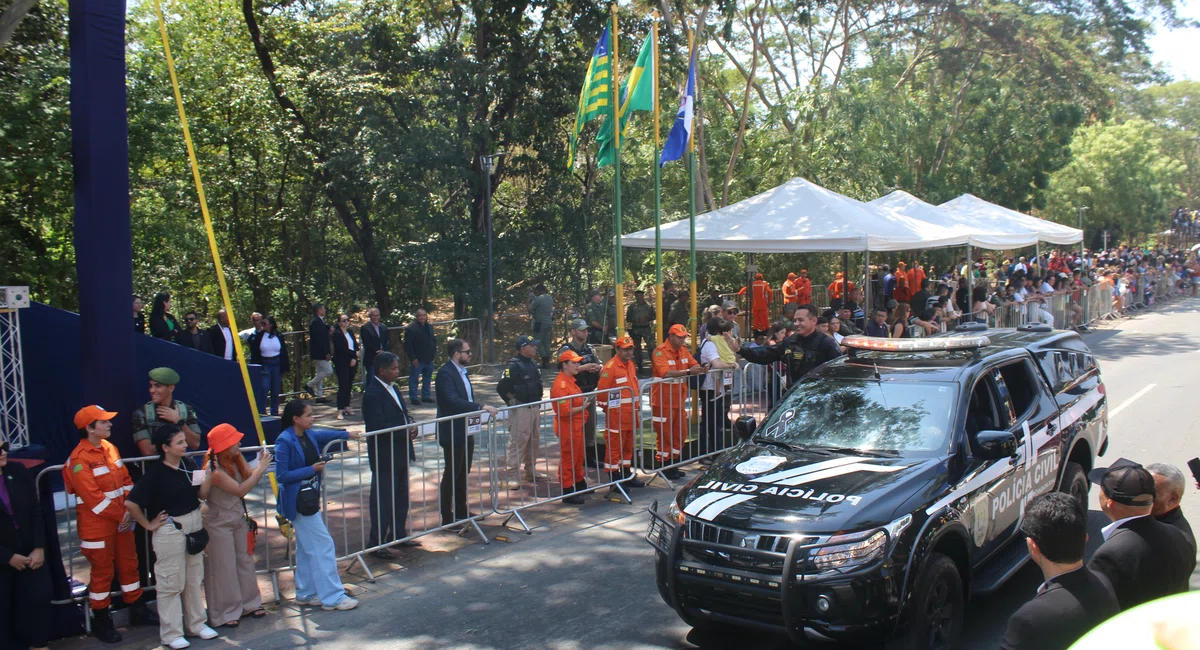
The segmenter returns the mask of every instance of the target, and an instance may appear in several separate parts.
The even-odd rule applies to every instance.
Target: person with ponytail
[[[245,435],[231,425],[223,423],[213,427],[208,436],[209,447],[208,468],[212,481],[204,523],[210,540],[205,552],[206,556],[204,585],[210,626],[236,628],[241,617],[248,615],[258,619],[265,615],[256,576],[252,542],[256,525],[249,515],[244,498],[260,481],[271,461],[271,454],[264,449],[259,453],[254,469],[248,465],[239,444]]]

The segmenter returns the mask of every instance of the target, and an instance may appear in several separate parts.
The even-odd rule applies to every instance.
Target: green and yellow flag
[[[597,44],[587,70],[581,91],[575,123],[569,141],[568,169],[572,169],[574,164],[578,138],[584,125],[592,119],[606,115],[610,112],[611,88],[611,69],[609,31],[606,27]]]
[[[655,110],[654,99],[653,81],[657,66],[656,50],[653,33],[649,33],[639,53],[636,63],[623,81],[620,95],[619,114],[622,142],[627,135],[628,124],[633,111],[651,111]],[[613,146],[613,137],[611,121],[607,121],[601,127],[597,137],[600,148],[598,166],[612,165],[615,158]]]

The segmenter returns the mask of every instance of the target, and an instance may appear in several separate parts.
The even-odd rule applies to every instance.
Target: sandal
[[[240,623],[237,619],[226,623],[217,627],[221,628],[237,628]]]
[[[268,613],[265,609],[261,607],[248,615],[254,618],[261,618],[266,617]]]

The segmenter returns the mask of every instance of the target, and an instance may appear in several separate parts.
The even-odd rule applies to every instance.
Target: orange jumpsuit
[[[597,401],[606,411],[606,455],[604,470],[610,472],[618,472],[631,467],[631,460],[633,456],[635,431],[638,427],[636,403],[639,395],[639,386],[636,375],[636,368],[632,361],[622,361],[615,355],[603,368],[596,390],[606,390],[610,392],[600,394]]]
[[[681,377],[651,386],[652,425],[657,435],[656,458],[660,464],[665,465],[681,457],[689,426],[684,407],[689,388],[685,378]],[[667,340],[657,347],[653,358],[652,373],[655,378],[662,378],[669,371],[684,371],[697,364],[689,349],[685,345],[675,350]]]
[[[783,300],[785,304],[790,303],[797,303],[798,293],[796,286],[796,280],[788,279],[782,285]]]
[[[550,395],[555,413],[554,424],[554,431],[559,440],[560,452],[559,477],[563,488],[572,487],[585,480],[584,460],[586,453],[584,437],[584,424],[587,417],[586,411],[577,413],[571,411],[584,405],[586,398],[580,397],[564,399],[572,395],[581,395],[582,391],[578,386],[574,377],[561,372],[554,379]]]
[[[907,272],[903,267],[902,262],[895,275],[896,281],[896,285],[893,296],[897,302],[907,302],[911,300],[913,293]]]
[[[798,277],[795,281],[794,285],[797,291],[797,302],[802,305],[807,304],[811,304],[812,298],[812,283],[810,279],[806,277]]]
[[[830,299],[839,299],[843,298],[843,284],[847,285],[847,291],[855,289],[855,284],[852,282],[843,282],[842,272],[837,274],[837,279],[832,283],[828,287]]]
[[[761,280],[754,280],[753,285],[752,329],[765,332],[770,326],[769,309],[774,293],[769,284]],[[739,291],[739,295],[744,295],[748,288],[744,287]]]
[[[91,565],[89,599],[91,610],[108,608],[115,565],[124,602],[132,604],[142,596],[133,528],[119,533],[118,527],[126,516],[125,499],[132,486],[132,481],[114,445],[103,439],[97,448],[84,438],[73,451],[62,470],[66,492],[77,497],[76,513],[81,551]]]

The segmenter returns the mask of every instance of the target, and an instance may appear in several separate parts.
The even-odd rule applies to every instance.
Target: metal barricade
[[[641,471],[662,478],[669,486],[674,487],[670,479],[682,477],[681,467],[701,459],[717,455],[736,443],[730,417],[736,396],[734,385],[740,369],[710,370],[706,375],[672,378],[658,378],[641,383],[643,424],[635,442],[635,454]]]
[[[1025,303],[1011,302],[998,306],[993,315],[996,328],[1014,328],[1024,324],[1026,321]]]
[[[255,488],[245,496],[246,514],[258,524],[255,553],[256,574],[269,576],[277,603],[282,600],[277,573],[293,567],[289,538],[282,533],[278,519],[271,515],[275,505],[275,496],[268,477],[264,475]],[[72,593],[71,598],[51,601],[55,606],[88,601],[87,586],[90,581],[90,564],[82,553],[76,518],[77,497],[64,491],[53,491],[54,512],[44,516],[54,516],[60,554]],[[54,477],[61,476],[64,464],[56,464],[43,467],[36,476],[35,485],[39,502],[43,494],[55,486]],[[157,582],[154,566],[148,564],[148,557],[139,557],[138,562],[141,575],[139,581],[143,591],[155,591]],[[121,459],[126,468],[133,467],[133,474],[144,475],[147,464],[160,461],[158,455]],[[140,535],[139,548],[152,549],[151,533],[136,525],[135,534]],[[186,454],[199,468],[207,451],[195,451]],[[243,454],[255,457],[263,447],[241,447]],[[122,597],[122,591],[112,591],[109,598],[118,599]],[[90,631],[90,615],[85,620],[85,630]]]
[[[636,478],[633,468],[634,440],[641,421],[638,412],[638,396],[629,385],[580,394],[548,399],[534,403],[509,406],[502,409],[490,432],[493,447],[492,468],[495,477],[491,508],[497,514],[505,516],[502,526],[515,519],[527,533],[533,532],[521,513],[526,509],[607,488],[609,496],[631,505],[626,481]],[[601,439],[604,444],[604,455],[600,450]],[[586,433],[594,428],[594,437]]]
[[[730,420],[736,422],[738,418],[745,416],[752,417],[760,424],[765,421],[766,417],[780,400],[783,393],[784,376],[778,363],[766,364],[743,363],[740,382],[741,390],[737,393],[730,412]]]
[[[454,530],[460,534],[474,530],[486,544],[491,542],[477,522],[492,513],[491,495],[495,488],[494,449],[489,432],[492,425],[488,412],[476,412],[433,419],[366,433],[340,453],[334,453],[348,441],[336,440],[327,444],[323,453],[334,455],[322,472],[322,512],[339,560],[356,560],[372,583],[375,578],[362,555],[403,543],[437,531]]]

